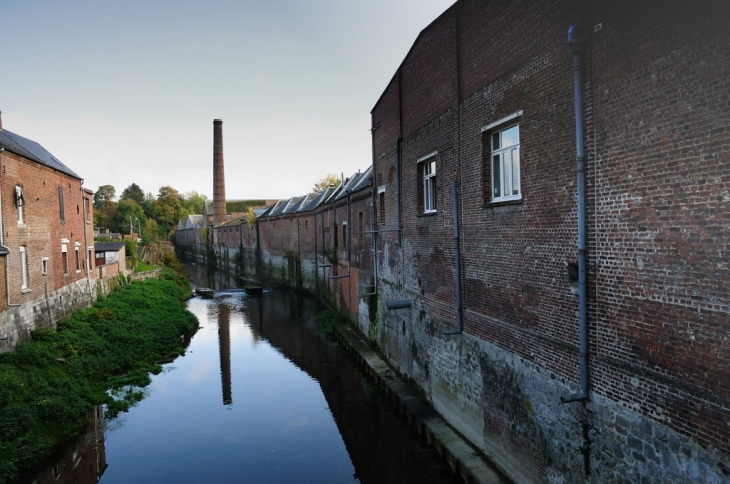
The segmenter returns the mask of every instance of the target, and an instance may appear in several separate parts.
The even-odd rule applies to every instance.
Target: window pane
[[[501,196],[500,183],[501,183],[500,172],[500,155],[493,155],[492,169],[493,173],[492,172],[493,197],[497,198]]]
[[[430,172],[431,174],[435,174],[436,172],[436,162],[434,161],[429,164],[430,166]]]
[[[492,134],[492,150],[495,150],[500,148],[500,144],[499,141],[500,137],[499,136],[499,132]]]
[[[510,195],[511,179],[511,161],[510,151],[503,152],[503,173],[504,179],[503,188],[504,192],[503,195],[506,196]]]
[[[519,195],[519,155],[517,149],[513,149],[511,152],[512,156],[511,155],[512,161],[512,195]]]
[[[515,145],[519,143],[519,128],[517,125],[502,131],[502,146],[507,147]]]

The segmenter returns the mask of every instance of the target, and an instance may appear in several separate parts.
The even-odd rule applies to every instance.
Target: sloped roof
[[[54,170],[64,173],[77,179],[81,180],[82,178],[70,169],[38,143],[4,129],[0,129],[0,146],[2,146],[8,151],[24,157],[48,167]]]
[[[101,252],[107,252],[118,251],[127,244],[124,242],[94,242],[94,250]]]
[[[183,228],[186,229],[194,228],[198,226],[203,226],[203,215],[194,214],[192,215],[188,215]]]

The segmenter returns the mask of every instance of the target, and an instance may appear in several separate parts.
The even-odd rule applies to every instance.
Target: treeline
[[[178,220],[190,214],[202,214],[206,196],[193,191],[182,194],[173,188],[168,186],[161,187],[156,197],[149,193],[145,193],[137,184],[132,183],[129,187],[125,188],[117,198],[115,187],[111,185],[101,185],[94,195],[94,225],[102,231],[106,230],[122,234],[137,233],[145,245],[155,240],[161,239],[166,240],[174,233]]]

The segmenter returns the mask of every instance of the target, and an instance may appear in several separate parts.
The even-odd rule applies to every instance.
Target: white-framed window
[[[385,224],[385,186],[378,187],[378,222],[381,226]]]
[[[436,212],[436,156],[437,152],[433,152],[417,160],[419,172],[422,182],[422,205],[423,213],[431,213]]]
[[[75,247],[76,269],[77,273],[81,271],[81,262],[79,246],[77,244]]]
[[[48,274],[48,264],[49,258],[47,257],[43,257],[41,260],[41,268],[43,276]]]
[[[67,243],[62,243],[61,251],[62,255],[62,266],[63,272],[64,274],[68,274],[69,270],[68,263],[68,247]]]
[[[522,110],[483,128],[482,131],[488,133],[489,145],[489,162],[491,193],[491,202],[518,200],[522,198],[521,183],[520,150],[519,122],[522,115]]]
[[[29,282],[27,260],[27,254],[25,246],[20,246],[19,249],[20,254],[21,274],[21,289],[29,289]]]
[[[345,220],[342,224],[342,248],[346,250],[347,248],[347,239],[348,241],[347,234],[347,230],[348,226],[346,221]]]
[[[15,203],[17,210],[18,224],[20,225],[24,224],[24,206],[25,200],[24,202],[23,187],[20,185],[16,185],[15,190]]]

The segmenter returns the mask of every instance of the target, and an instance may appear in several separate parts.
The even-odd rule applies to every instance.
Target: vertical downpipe
[[[585,170],[584,137],[582,96],[582,57],[585,41],[580,35],[579,29],[575,26],[571,26],[568,32],[568,40],[566,44],[572,53],[573,59],[574,101],[575,106],[576,140],[577,197],[578,233],[577,247],[578,251],[578,280],[579,302],[579,340],[580,362],[580,392],[560,398],[562,403],[588,400],[588,343],[587,310],[586,255],[586,221],[585,198]]]
[[[455,178],[452,182],[452,195],[454,232],[455,250],[455,262],[456,302],[457,326],[455,331],[444,331],[443,334],[445,335],[462,334],[462,318],[463,310],[461,294],[461,273],[460,238],[458,220],[457,182]]]
[[[398,245],[399,249],[402,244],[402,232],[401,209],[401,163],[402,139],[399,135],[396,142],[396,215],[397,223]]]

